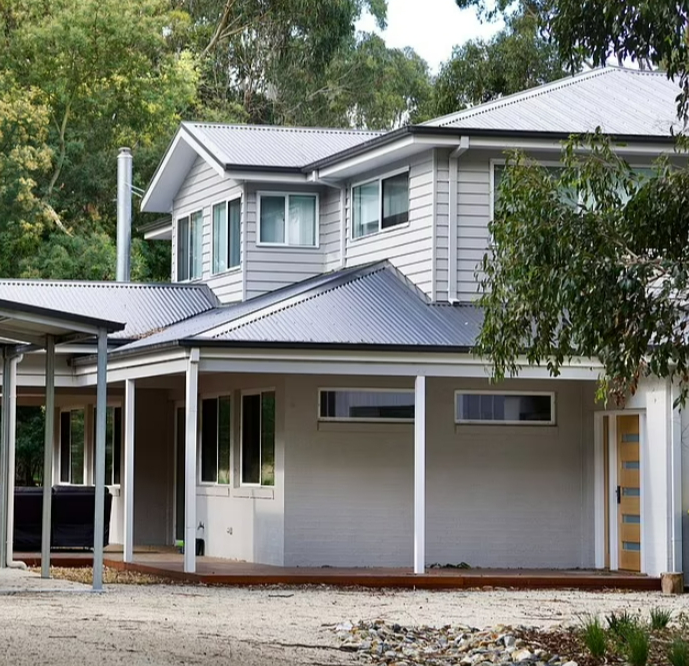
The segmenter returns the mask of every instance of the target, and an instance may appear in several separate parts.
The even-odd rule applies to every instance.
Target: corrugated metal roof
[[[474,345],[482,323],[482,312],[472,305],[434,305],[387,261],[375,264],[327,274],[237,305],[221,307],[169,328],[165,331],[127,345],[122,351],[126,351],[184,340],[189,343],[228,343],[260,344],[368,345],[386,347],[429,347],[468,348]]]
[[[132,339],[211,309],[217,305],[217,300],[207,285],[172,285],[105,282],[52,281],[45,280],[0,280],[0,299],[53,309],[68,313],[102,319],[127,322],[124,330],[112,335],[113,338]]]
[[[513,131],[533,131],[575,133],[592,132],[599,126],[606,134],[619,135],[669,136],[672,127],[679,131],[676,100],[681,88],[663,73],[643,71],[614,67],[605,67],[586,72],[430,121],[424,124],[432,126]]]
[[[206,123],[183,122],[182,126],[192,137],[207,149],[220,164],[228,166],[241,166],[283,168],[299,168],[330,155],[361,144],[380,136],[381,132],[339,129],[241,125],[229,125]]]

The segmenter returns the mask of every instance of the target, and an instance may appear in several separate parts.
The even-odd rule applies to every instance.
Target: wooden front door
[[[618,465],[617,470],[618,535],[619,569],[638,572],[641,570],[641,526],[640,503],[640,470],[639,415],[618,415],[616,424]]]

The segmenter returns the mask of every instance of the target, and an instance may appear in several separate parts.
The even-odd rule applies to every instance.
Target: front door
[[[618,547],[620,569],[637,572],[641,571],[641,526],[640,503],[640,446],[639,442],[640,420],[637,414],[617,415],[616,420],[617,465]]]

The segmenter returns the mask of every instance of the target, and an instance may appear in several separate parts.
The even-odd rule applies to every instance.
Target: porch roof
[[[450,305],[433,303],[387,261],[321,275],[274,292],[234,305],[221,306],[122,347],[116,354],[122,354],[154,347],[178,345],[195,346],[288,346],[330,346],[391,349],[407,348],[448,351],[453,350],[467,351],[474,347],[481,327],[483,315],[480,309],[470,304]]]

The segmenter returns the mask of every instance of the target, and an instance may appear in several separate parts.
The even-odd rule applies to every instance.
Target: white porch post
[[[425,478],[426,474],[425,455],[426,421],[426,376],[417,376],[415,382],[415,411],[414,434],[414,574],[425,574]]]
[[[682,529],[683,513],[682,508],[683,504],[682,489],[682,417],[679,408],[674,407],[674,402],[679,396],[679,391],[677,385],[671,384],[669,388],[670,433],[668,439],[669,452],[670,502],[670,510],[671,516],[670,531],[671,541],[670,545],[669,572],[681,572],[683,568],[683,540]]]
[[[186,372],[185,428],[185,492],[184,571],[193,574],[196,570],[196,480],[198,389],[198,376],[199,350],[195,348],[190,351]]]
[[[125,417],[124,440],[124,547],[123,562],[133,562],[134,504],[134,454],[135,432],[135,381],[128,378],[125,382]]]
[[[14,545],[13,541],[14,531],[14,497],[16,466],[15,462],[16,448],[16,416],[17,398],[16,394],[17,382],[17,366],[22,356],[13,356],[10,361],[10,378],[9,387],[5,395],[8,402],[7,455],[7,506],[6,563],[8,567],[15,566],[13,558]]]
[[[55,345],[53,336],[47,335],[46,340],[45,393],[45,416],[44,449],[43,492],[42,517],[41,562],[41,578],[50,578],[51,517],[52,488],[53,472],[53,447],[55,404],[55,383],[54,379],[55,361]]]
[[[8,393],[10,389],[11,360],[6,346],[3,351],[2,401],[1,433],[0,442],[0,569],[5,568],[7,561],[7,522],[8,478],[9,474],[8,465],[8,441],[9,407]]]
[[[93,590],[101,590],[103,585],[103,554],[105,491],[105,447],[106,425],[107,395],[107,333],[106,329],[99,329],[98,336],[96,422],[95,471],[95,506],[94,529],[93,572]]]

